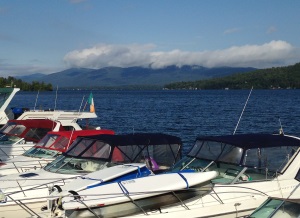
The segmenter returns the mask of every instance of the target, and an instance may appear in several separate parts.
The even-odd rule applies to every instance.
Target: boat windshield
[[[67,147],[70,140],[68,137],[63,136],[56,134],[47,134],[46,136],[39,141],[36,145],[36,147],[42,147],[51,149],[56,150],[62,151],[66,150]]]
[[[19,135],[27,128],[23,125],[14,123],[15,122],[10,122],[8,123],[4,126],[2,127],[1,132],[5,133],[6,134],[15,135]]]
[[[196,143],[187,156],[172,167],[172,171],[185,170],[189,169],[199,171],[219,171],[219,176],[212,182],[230,184],[238,182],[245,182],[255,180],[267,180],[272,179],[282,172],[286,168],[284,168],[295,152],[297,151],[298,147],[288,146],[275,147],[257,148],[249,149],[245,150],[239,147],[219,142],[213,141],[197,140]]]
[[[285,201],[277,199],[268,199],[264,204],[252,213],[249,217],[250,218],[258,218],[287,217],[299,217],[300,213],[300,204],[295,202]]]
[[[44,167],[44,170],[55,173],[68,174],[85,174],[100,170],[105,168],[117,165],[116,163],[112,163],[107,161],[99,160],[84,159],[71,157],[67,157],[63,155],[59,156],[55,160]]]
[[[24,156],[40,158],[52,158],[57,156],[60,152],[55,150],[46,149],[37,147],[32,147],[23,154]]]
[[[13,144],[18,141],[22,139],[23,138],[21,138],[17,136],[14,136],[2,134],[0,136],[0,144]]]

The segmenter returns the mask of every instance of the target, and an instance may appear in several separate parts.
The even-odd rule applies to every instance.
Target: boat
[[[48,163],[54,160],[57,156],[66,151],[74,140],[79,136],[86,136],[104,134],[114,134],[114,131],[110,130],[83,130],[61,131],[51,131],[46,134],[37,144],[27,150],[26,152],[19,156],[14,157],[0,163],[0,176],[2,176],[17,173],[22,173],[27,171],[39,169],[43,167]]]
[[[300,183],[299,183],[290,194],[287,198],[274,197],[270,197],[252,213],[247,217],[252,218],[293,218],[300,217]],[[300,169],[295,178],[295,179],[300,182]]]
[[[166,205],[194,197],[196,195],[204,194],[208,191],[197,192],[187,191],[197,186],[202,186],[212,179],[217,177],[218,173],[214,171],[206,172],[200,172],[184,171],[186,172],[168,173],[132,178],[122,178],[116,181],[107,183],[103,180],[92,174],[87,174],[88,181],[82,180],[75,180],[66,185],[60,193],[53,193],[60,197],[60,201],[55,201],[51,205],[51,216],[58,215],[64,217],[116,217],[128,215],[147,210],[155,209],[159,206]],[[56,202],[61,202],[61,205],[57,205],[53,208]],[[60,207],[60,213],[57,212]]]
[[[267,198],[269,199],[265,202],[248,217],[251,218],[296,218],[300,217],[300,199],[291,199],[271,198]]]
[[[8,120],[19,119],[17,120],[38,119],[50,119],[56,121],[60,121],[61,125],[65,126],[66,130],[70,130],[75,129],[75,130],[86,129],[91,128],[88,123],[89,119],[98,118],[95,112],[82,111],[78,110],[68,110],[70,111],[62,110],[50,109],[46,110],[25,108],[20,108],[14,107],[9,109],[8,106],[15,95],[21,89],[17,88],[0,88],[0,127],[6,124]],[[86,122],[79,122],[83,120]],[[99,128],[98,126],[94,128]]]
[[[1,162],[5,161],[9,159],[22,154],[36,144],[40,140],[50,131],[56,129],[56,131],[60,130],[64,130],[66,129],[57,122],[47,119],[43,119],[39,120],[35,119],[36,120],[9,120],[0,130],[0,158]]]
[[[0,88],[0,127],[1,127],[6,124],[8,120],[13,119],[14,119],[14,116],[11,110],[8,109],[8,106],[11,101],[17,92],[21,90],[18,88]]]
[[[72,144],[67,151],[45,166],[43,169],[0,177],[0,189],[3,197],[0,206],[0,211],[1,217],[17,217],[40,216],[41,209],[45,209],[46,204],[49,191],[52,192],[54,186],[61,187],[80,176],[107,168],[126,163],[143,163],[148,165],[150,170],[157,173],[161,173],[171,167],[177,161],[181,158],[181,150],[182,142],[180,138],[170,135],[158,133],[134,133],[136,134],[112,135],[106,135],[106,134],[94,136],[78,137]]]
[[[187,218],[192,217],[241,217],[249,215],[258,207],[270,196],[274,197],[287,198],[294,189],[299,185],[299,181],[295,178],[299,178],[300,148],[300,138],[282,134],[266,134],[254,133],[252,134],[241,134],[218,136],[208,136],[198,137],[194,145],[186,156],[179,161],[172,167],[171,172],[178,172],[184,170],[191,170],[203,172],[217,171],[219,176],[211,180],[211,189],[209,193],[192,198],[178,203],[165,206],[158,205],[156,209],[141,211],[131,217],[142,217],[146,215],[152,217],[183,217]]]

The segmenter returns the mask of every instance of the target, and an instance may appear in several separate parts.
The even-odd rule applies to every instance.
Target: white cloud
[[[44,74],[57,72],[63,70],[63,68],[47,67],[36,65],[15,65],[6,63],[6,60],[0,59],[0,73],[1,77],[16,76],[24,75],[28,75],[36,73],[42,73]]]
[[[284,41],[279,40],[259,45],[253,45],[235,46],[222,50],[193,52],[177,50],[167,51],[169,52],[158,51],[154,51],[155,47],[153,44],[139,45],[135,44],[131,45],[123,45],[101,44],[93,47],[80,50],[74,50],[65,55],[64,60],[69,67],[77,67],[92,68],[96,69],[111,66],[125,67],[136,66],[142,66],[146,67],[150,65],[153,68],[161,68],[170,65],[175,65],[179,66],[186,65],[198,65],[208,67],[228,66],[233,67],[253,67],[262,68],[289,65],[294,63],[300,60],[299,52],[290,44]]]

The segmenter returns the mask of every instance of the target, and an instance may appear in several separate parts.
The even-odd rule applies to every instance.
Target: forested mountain
[[[276,67],[265,69],[256,70],[251,72],[245,73],[240,73],[227,76],[220,78],[216,78],[210,79],[185,82],[172,83],[164,86],[167,89],[230,89],[248,89],[252,87],[252,85],[254,89],[276,89],[280,88],[287,89],[300,89],[300,63],[291,66],[283,67]]]
[[[39,91],[37,90],[44,91],[52,91],[53,89],[51,84],[47,84],[43,82],[38,82],[34,81],[30,83],[24,82],[20,79],[17,79],[13,77],[4,78],[0,77],[0,88],[8,86],[20,88],[23,91]]]
[[[174,82],[198,80],[224,76],[236,73],[253,71],[256,68],[238,68],[230,67],[208,68],[192,65],[193,66],[188,65],[180,67],[174,66],[157,69],[141,67],[129,67],[125,68],[117,67],[107,67],[99,69],[74,68],[51,74],[36,78],[28,76],[25,79],[30,82],[28,79],[50,83],[55,87],[66,88],[75,87],[82,88],[96,88],[119,87],[147,87],[151,86],[162,87],[166,84]]]

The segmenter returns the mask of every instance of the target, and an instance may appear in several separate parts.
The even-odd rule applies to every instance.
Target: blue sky
[[[0,76],[13,76],[37,73],[51,73],[74,67],[94,68],[95,69],[110,66],[118,66],[122,67],[139,66],[158,68],[173,64],[180,66],[187,64],[193,64],[208,67],[228,66],[265,68],[269,67],[284,66],[300,62],[300,24],[300,1],[294,0],[199,0],[70,0],[0,0]]]

